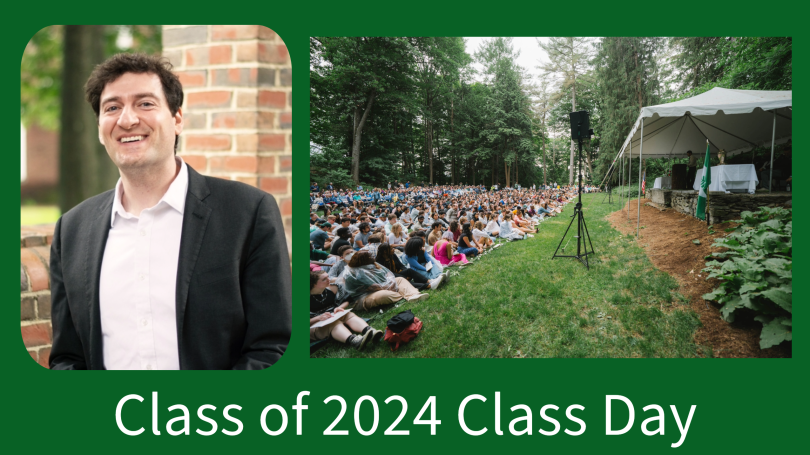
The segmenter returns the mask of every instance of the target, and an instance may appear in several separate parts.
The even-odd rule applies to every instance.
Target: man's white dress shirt
[[[186,164],[178,157],[181,169],[167,191],[158,203],[137,216],[127,212],[122,205],[123,187],[120,178],[116,186],[110,228],[102,263],[100,279],[100,312],[104,362],[106,369],[171,370],[179,369],[179,359],[176,312],[176,281],[185,202],[188,186],[188,172]]]

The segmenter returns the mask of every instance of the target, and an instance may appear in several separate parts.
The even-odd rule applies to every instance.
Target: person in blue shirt
[[[435,259],[426,253],[424,246],[424,241],[420,236],[415,236],[408,240],[405,246],[405,254],[410,268],[431,282],[431,289],[436,287],[432,286],[432,282],[442,276],[443,266]],[[431,264],[429,271],[428,264]]]

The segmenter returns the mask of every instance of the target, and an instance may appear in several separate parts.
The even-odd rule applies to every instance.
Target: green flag
[[[706,220],[706,214],[707,196],[711,182],[710,152],[710,146],[707,139],[707,147],[704,164],[704,173],[702,178],[696,210],[696,217],[702,220]]]

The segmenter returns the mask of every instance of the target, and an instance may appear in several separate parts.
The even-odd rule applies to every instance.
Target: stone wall
[[[742,211],[755,211],[764,206],[769,207],[784,206],[787,202],[792,200],[792,193],[781,192],[777,193],[765,193],[747,194],[735,193],[727,194],[723,192],[709,192],[709,220],[711,224],[739,219]],[[694,215],[697,203],[698,193],[693,191],[671,191],[671,207],[682,213]]]

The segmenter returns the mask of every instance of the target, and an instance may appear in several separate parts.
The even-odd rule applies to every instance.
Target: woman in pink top
[[[433,257],[437,260],[444,266],[449,266],[458,263],[467,264],[468,262],[465,255],[458,253],[452,256],[452,250],[448,241],[449,240],[443,238],[439,240],[434,244]]]

